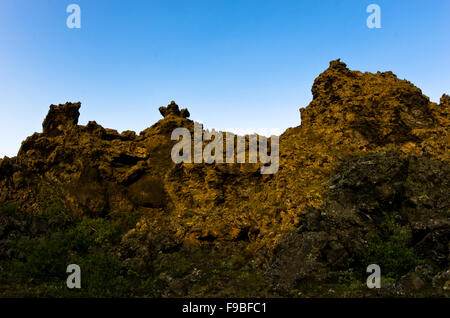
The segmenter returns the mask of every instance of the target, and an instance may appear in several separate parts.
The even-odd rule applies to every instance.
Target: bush
[[[386,278],[391,278],[395,279],[399,278],[410,271],[417,265],[419,261],[412,248],[408,246],[408,236],[406,230],[396,225],[390,216],[386,216],[385,222],[378,227],[376,233],[368,238],[368,243],[366,249],[355,254],[349,261],[353,264],[349,266],[358,268],[361,273],[365,273],[365,268],[370,264],[378,264],[381,268],[382,275]]]
[[[101,219],[91,219],[84,216],[76,225],[68,229],[52,232],[50,231],[39,237],[34,238],[22,237],[15,243],[12,249],[17,258],[13,263],[12,272],[19,274],[21,277],[44,281],[53,280],[60,280],[67,277],[66,268],[68,264],[75,263],[81,266],[79,263],[90,264],[101,264],[101,270],[108,268],[109,270],[117,268],[116,264],[118,261],[111,256],[109,251],[114,243],[118,243],[121,236],[114,224],[110,224],[107,220]],[[110,264],[104,265],[105,262]]]
[[[0,206],[0,215],[5,215],[9,216],[13,215],[17,212],[18,204],[15,202],[11,203],[9,203],[3,206]]]

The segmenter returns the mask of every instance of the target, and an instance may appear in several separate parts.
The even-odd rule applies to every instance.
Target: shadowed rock
[[[57,105],[50,105],[50,109],[43,123],[43,133],[47,135],[52,136],[60,134],[64,131],[72,128],[77,125],[79,116],[80,115],[79,110],[81,106],[80,102],[76,103],[72,103],[68,102],[68,103]]]
[[[171,116],[186,118],[188,118],[190,115],[189,111],[187,109],[183,109],[180,111],[178,106],[173,100],[167,107],[161,106],[159,109],[159,110],[161,114],[164,118]]]

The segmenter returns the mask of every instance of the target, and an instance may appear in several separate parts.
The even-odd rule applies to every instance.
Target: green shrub
[[[407,273],[417,265],[419,261],[412,248],[408,246],[408,238],[407,231],[394,223],[390,216],[386,216],[385,222],[378,227],[376,233],[368,238],[368,243],[366,249],[357,253],[350,259],[351,267],[357,268],[361,273],[365,273],[365,268],[370,264],[378,264],[381,268],[382,275],[386,278],[398,278]]]
[[[9,216],[15,214],[17,211],[18,205],[16,202],[12,202],[2,206],[0,206],[0,215],[4,214]]]
[[[44,280],[61,279],[67,277],[66,268],[68,264],[75,262],[74,259],[80,262],[85,258],[87,263],[95,263],[96,257],[100,257],[110,249],[112,245],[118,243],[121,236],[117,229],[114,225],[103,219],[91,219],[84,216],[76,225],[66,230],[50,231],[39,237],[34,238],[22,237],[14,244],[12,249],[17,258],[13,263],[12,271],[24,277],[31,277],[35,280]],[[99,263],[104,262],[103,258]],[[105,258],[111,261],[111,258]],[[95,253],[92,249],[96,249]]]
[[[63,232],[56,232],[40,238],[34,238],[22,237],[11,247],[16,257],[13,261],[11,271],[15,274],[30,281],[41,280],[47,280],[62,279],[66,276],[65,271],[67,265],[68,241]]]
[[[92,248],[89,254],[81,255],[72,255],[69,259],[69,263],[79,265],[81,269],[81,275],[82,289],[87,290],[92,294],[100,296],[118,296],[123,294],[122,290],[125,286],[125,279],[121,272],[121,263],[117,256],[112,251],[99,248]]]

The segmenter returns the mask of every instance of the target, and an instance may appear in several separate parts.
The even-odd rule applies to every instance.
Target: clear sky
[[[161,118],[157,108],[173,100],[190,111],[192,119],[203,122],[207,128],[283,129],[300,125],[299,109],[311,101],[311,88],[314,78],[327,67],[330,60],[341,58],[352,69],[371,72],[391,70],[400,77],[410,80],[434,101],[438,101],[443,92],[450,93],[450,0],[309,0],[145,0],[39,0],[0,0],[0,157],[16,155],[22,140],[36,131],[42,131],[41,125],[50,105],[73,101],[82,101],[80,124],[93,120],[108,128],[141,131]],[[66,7],[73,2],[81,7],[81,29],[68,29]],[[368,29],[366,7],[373,2],[381,7],[381,29]]]

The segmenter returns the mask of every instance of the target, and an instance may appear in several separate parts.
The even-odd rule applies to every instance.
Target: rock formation
[[[449,222],[450,202],[449,155],[450,97],[444,94],[438,104],[432,102],[412,83],[397,78],[392,72],[364,73],[349,70],[343,62],[336,60],[314,81],[312,102],[301,110],[301,125],[287,130],[280,138],[280,169],[275,175],[260,175],[258,164],[176,164],[171,161],[172,130],[181,126],[193,131],[193,122],[187,109],[180,110],[175,101],[158,109],[164,118],[140,133],[107,129],[92,121],[85,126],[78,125],[80,103],[52,104],[43,124],[43,132],[34,134],[23,142],[17,157],[0,160],[0,217],[0,262],[12,273],[23,272],[11,264],[32,264],[31,260],[21,249],[24,243],[51,240],[51,232],[62,228],[65,234],[87,222],[122,222],[137,214],[136,222],[127,223],[111,242],[98,248],[101,252],[110,251],[119,272],[138,273],[152,283],[148,293],[124,291],[124,295],[177,296],[296,296],[300,295],[331,296],[328,292],[358,281],[361,286],[338,295],[347,296],[444,295],[449,282]],[[369,261],[378,261],[392,280],[382,291],[366,290],[364,264]],[[60,253],[66,261],[75,255],[93,256],[77,246]],[[3,293],[11,295],[15,285],[7,274],[2,279],[12,286]],[[92,282],[91,293],[98,292]],[[76,224],[79,216],[85,221]],[[217,286],[208,285],[212,279]]]
[[[173,101],[166,107],[160,107],[159,110],[162,116],[165,118],[171,115],[174,116],[176,116],[184,118],[188,118],[190,115],[189,111],[186,109],[182,109],[180,112],[178,105]]]

